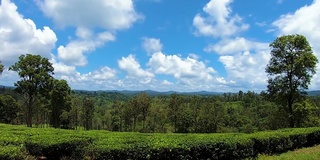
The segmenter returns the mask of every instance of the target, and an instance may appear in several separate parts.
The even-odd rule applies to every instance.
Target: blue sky
[[[240,90],[246,91],[248,90],[259,91],[266,89],[266,79],[265,68],[270,57],[270,49],[268,45],[278,36],[289,34],[302,34],[306,36],[310,43],[316,56],[320,59],[320,11],[320,0],[280,0],[258,1],[236,0],[116,0],[97,0],[93,1],[79,0],[70,0],[66,1],[54,0],[1,0],[0,13],[0,59],[6,68],[15,63],[20,55],[26,53],[39,54],[49,59],[55,68],[55,77],[59,79],[65,79],[73,89],[100,90],[138,90],[177,91],[203,91],[236,92]],[[0,85],[7,85],[12,86],[19,78],[16,73],[5,70],[0,77]],[[319,72],[314,77],[310,86],[311,90],[320,89]]]

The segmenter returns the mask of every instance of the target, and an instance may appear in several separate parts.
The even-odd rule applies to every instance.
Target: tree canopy
[[[12,96],[8,95],[0,95],[0,123],[10,123],[17,117],[17,113],[19,109],[19,105],[15,99]]]
[[[32,127],[32,116],[33,110],[35,103],[38,99],[38,95],[44,94],[48,92],[48,88],[50,80],[52,77],[54,69],[48,59],[44,58],[39,55],[34,55],[28,54],[26,55],[22,55],[19,57],[19,61],[13,65],[8,69],[18,73],[18,74],[21,79],[14,84],[16,87],[16,91],[24,95],[26,101],[27,109],[26,119],[28,127]]]
[[[307,90],[309,85],[311,81],[312,76],[316,73],[316,65],[318,61],[317,57],[313,53],[312,49],[307,40],[304,36],[296,34],[298,35],[288,35],[279,37],[274,41],[270,44],[271,50],[271,58],[266,68],[266,71],[268,75],[268,84],[267,88],[269,94],[273,99],[282,104],[285,108],[288,114],[289,123],[290,127],[294,127],[294,121],[293,104],[301,100],[306,93],[305,90]]]

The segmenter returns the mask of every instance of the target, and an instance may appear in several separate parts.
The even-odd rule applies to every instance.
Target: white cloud
[[[161,51],[163,46],[161,42],[160,43],[160,39],[152,38],[144,37],[143,39],[142,46],[145,51],[149,54],[153,54],[153,53]]]
[[[293,13],[289,13],[281,16],[275,21],[271,24],[277,28],[279,36],[283,35],[292,34],[300,34],[306,36],[310,44],[313,48],[313,50],[315,54],[318,58],[320,61],[320,44],[319,46],[320,38],[320,14],[319,10],[320,6],[320,0],[314,0],[312,4],[304,6],[297,10]],[[311,83],[310,89],[319,89],[320,83],[320,65],[318,64],[317,70],[318,72],[314,77],[312,80],[312,85]]]
[[[122,59],[120,60],[118,60],[118,64],[119,68],[125,71],[128,75],[128,76],[135,77],[146,78],[150,78],[154,77],[154,74],[148,71],[142,69],[139,63],[131,53],[128,57],[122,57]]]
[[[93,1],[83,0],[69,0],[65,1],[59,0],[36,0],[37,3],[46,16],[53,18],[54,22],[59,26],[64,27],[69,26],[91,28],[100,28],[108,30],[113,30],[126,29],[132,26],[135,21],[142,18],[135,10],[133,0],[97,0]]]
[[[56,35],[50,28],[46,26],[42,29],[37,29],[35,23],[30,19],[25,19],[22,15],[17,12],[17,6],[9,0],[1,0],[0,13],[0,60],[7,66],[12,64],[18,60],[18,56],[28,53],[35,54],[39,54],[45,57],[50,58],[50,54],[52,49],[54,49],[57,39]]]
[[[50,61],[53,65],[55,74],[53,76],[58,79],[65,79],[72,88],[73,89],[80,89],[93,90],[110,89],[114,89],[116,88],[112,88],[117,86],[117,74],[116,70],[108,67],[109,66],[104,66],[96,70],[87,73],[83,73],[83,74],[77,71],[75,66],[69,65],[67,65],[62,62],[58,62],[56,57],[53,54],[52,57]],[[87,87],[90,86],[89,88]]]
[[[237,15],[231,15],[232,11],[230,7],[229,6],[231,2],[232,4],[232,0],[211,0],[203,9],[203,11],[208,15],[205,17],[200,14],[198,14],[194,17],[193,21],[193,25],[196,29],[195,34],[198,35],[208,36],[221,37],[225,37],[230,36],[245,30],[249,28],[249,25],[243,23],[241,17]]]
[[[221,83],[223,84],[227,84],[227,81],[222,77],[216,77],[216,80]]]
[[[154,73],[159,74],[172,75],[178,80],[182,83],[192,85],[191,83],[195,82],[197,80],[209,81],[212,80],[212,73],[215,73],[215,70],[211,67],[207,67],[205,63],[196,59],[189,57],[188,57],[184,59],[176,55],[166,55],[161,52],[158,52],[153,54],[149,61],[147,65],[149,66]]]
[[[267,76],[266,78],[265,68],[270,58],[270,52],[269,43],[265,43],[253,41],[247,39],[242,37],[238,37],[234,38],[227,38],[223,39],[217,43],[210,45],[205,48],[205,51],[209,52],[213,52],[220,55],[219,60],[224,66],[225,70],[227,73],[227,77],[217,77],[217,81],[228,86],[234,90],[240,89],[261,90],[265,89]]]
[[[261,50],[267,50],[269,49],[269,45],[268,43],[264,43],[252,41],[246,39],[242,37],[237,37],[233,39],[224,39],[217,43],[212,45],[207,46],[204,50],[207,52],[213,52],[221,55],[230,54],[237,54],[244,51]]]
[[[302,7],[293,13],[288,13],[290,14],[283,15],[277,20],[273,22],[273,24],[279,31],[279,35],[290,34],[301,34],[305,36],[306,36],[310,43],[314,48],[318,55],[319,53],[320,55],[320,45],[318,45],[320,40],[320,14],[319,10],[320,6],[320,0],[316,0],[310,5]]]
[[[102,46],[107,42],[115,40],[115,31],[130,28],[133,24],[135,22],[143,17],[135,11],[133,0],[97,0],[93,1],[81,0],[70,0],[66,1],[54,0],[36,0],[39,7],[46,16],[52,18],[56,25],[60,27],[76,27],[76,39],[70,41],[68,44],[59,46],[58,51],[58,58],[67,65],[84,66],[88,64],[86,53],[89,53]],[[99,33],[95,33],[97,28],[103,30]]]
[[[5,69],[0,76],[0,85],[9,86],[14,86],[14,82],[15,84],[19,78],[18,74],[16,72],[12,71],[8,71],[6,67]]]
[[[69,66],[61,62],[57,62],[56,58],[52,53],[51,57],[52,57],[50,61],[51,62],[53,67],[54,67],[54,73],[57,75],[70,75],[76,73],[76,67],[74,66]]]
[[[109,32],[104,32],[100,33],[95,36],[92,35],[94,34],[89,31],[91,30],[79,29],[77,31],[77,35],[79,36],[77,40],[73,40],[70,42],[65,46],[59,46],[58,51],[58,56],[60,60],[67,64],[78,66],[84,66],[88,63],[86,58],[85,53],[89,53],[90,51],[94,51],[96,48],[101,46],[110,41],[114,41],[115,39],[114,35]]]
[[[222,62],[228,74],[228,79],[229,79],[238,84],[242,85],[242,87],[249,89],[256,89],[260,90],[265,89],[266,85],[266,81],[267,79],[266,77],[265,68],[270,58],[270,55],[269,51],[265,51],[261,50],[260,51],[256,51],[256,53],[251,53],[247,51],[233,55],[228,55],[220,56],[218,61]]]
[[[116,70],[110,68],[106,66],[104,66],[97,70],[83,74],[80,73],[75,70],[72,70],[72,66],[70,70],[63,70],[65,72],[58,72],[53,76],[59,79],[63,79],[67,80],[70,86],[74,89],[98,90],[112,89],[116,89],[117,83]],[[67,66],[62,64],[60,67],[67,68],[67,69],[71,66]],[[57,64],[61,65],[61,63]],[[87,87],[90,86],[89,88]]]
[[[168,81],[169,80],[163,80],[161,83],[161,85],[173,85],[173,83]]]

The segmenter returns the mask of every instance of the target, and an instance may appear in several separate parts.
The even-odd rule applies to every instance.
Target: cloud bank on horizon
[[[320,0],[292,1],[279,0],[250,2],[243,0],[208,0],[204,2],[195,1],[145,0],[98,0],[94,1],[78,0],[61,1],[57,0],[35,0],[31,1],[1,0],[0,9],[0,60],[7,68],[16,62],[21,54],[37,54],[49,58],[55,69],[55,77],[59,79],[65,79],[73,89],[98,90],[138,90],[175,91],[207,91],[232,92],[252,90],[257,92],[267,88],[265,68],[270,58],[270,51],[269,44],[278,36],[289,34],[301,34],[307,37],[315,55],[320,59],[320,11]],[[0,77],[0,85],[12,86],[18,79],[17,73],[5,70]],[[311,90],[320,88],[320,68],[318,64],[318,72],[312,80]]]

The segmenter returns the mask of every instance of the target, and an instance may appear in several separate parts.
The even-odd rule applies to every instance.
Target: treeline
[[[86,129],[105,130],[125,132],[166,132],[189,133],[242,132],[249,133],[264,130],[271,130],[289,127],[288,116],[289,116],[284,107],[270,101],[264,92],[258,93],[249,91],[246,93],[240,91],[237,93],[227,93],[219,95],[205,96],[172,94],[163,96],[150,96],[144,92],[133,96],[128,96],[120,93],[112,92],[72,92],[66,104],[57,104],[54,109],[49,101],[44,101],[35,106],[33,116],[33,125],[37,127],[56,127],[70,129]],[[3,87],[0,91],[1,95],[0,102],[0,119],[2,123],[19,124],[25,124],[26,114],[26,109],[23,105],[22,97],[12,89]],[[304,127],[319,126],[320,120],[320,97],[316,96],[309,96],[303,102],[294,104],[295,122],[295,127]]]

